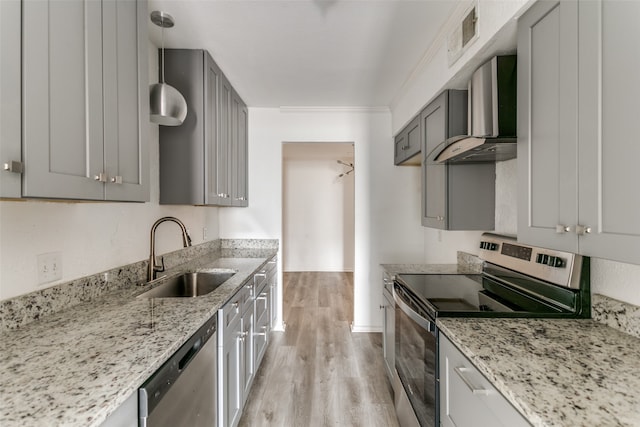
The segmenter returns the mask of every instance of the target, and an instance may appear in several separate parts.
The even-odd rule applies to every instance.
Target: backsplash
[[[79,304],[97,300],[106,293],[129,287],[132,283],[141,284],[146,282],[148,260],[144,260],[95,274],[6,300],[0,301],[0,332],[19,328],[29,323]],[[263,240],[243,239],[226,240],[218,239],[168,253],[163,255],[165,266],[169,269],[187,262],[192,259],[207,255],[215,257],[244,257],[249,258],[266,256],[278,248],[278,239]]]
[[[594,320],[636,337],[640,338],[640,307],[610,298],[606,296],[598,294],[592,294],[592,316]]]

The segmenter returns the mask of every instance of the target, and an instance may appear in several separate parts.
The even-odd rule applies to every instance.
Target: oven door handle
[[[398,294],[394,287],[393,295],[395,302],[406,315],[415,322],[421,327],[434,335],[435,335],[436,331],[436,326],[434,322],[422,316],[415,311],[403,300],[401,295]]]

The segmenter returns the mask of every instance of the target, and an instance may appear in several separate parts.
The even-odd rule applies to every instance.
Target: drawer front
[[[219,310],[220,314],[220,320],[225,330],[230,325],[240,318],[244,308],[247,303],[247,300],[250,300],[249,296],[249,292],[247,288],[243,287]]]
[[[269,288],[265,285],[262,290],[255,299],[254,304],[254,314],[256,319],[258,319],[264,315],[266,315],[269,308]]]
[[[444,335],[440,334],[440,413],[441,425],[445,427],[485,426],[503,426],[508,427],[531,426],[506,399]]]

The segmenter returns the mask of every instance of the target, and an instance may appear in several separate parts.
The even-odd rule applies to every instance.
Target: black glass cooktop
[[[522,287],[506,285],[490,279],[480,274],[463,275],[457,274],[401,274],[395,279],[406,287],[417,301],[422,309],[432,318],[441,317],[551,317],[570,315],[571,310],[535,297],[524,291]]]

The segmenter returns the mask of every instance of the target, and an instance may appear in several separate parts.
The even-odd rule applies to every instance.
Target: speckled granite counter
[[[640,339],[591,320],[529,319],[463,319],[447,318],[436,321],[441,330],[476,366],[515,407],[535,426],[640,426]]]
[[[172,272],[208,267],[237,269],[235,275],[212,293],[198,298],[146,299],[134,297],[148,288],[133,285],[129,288],[113,292],[94,302],[80,304],[15,330],[2,332],[0,336],[0,423],[1,427],[62,425],[67,426],[95,426],[101,424],[113,410],[117,408],[187,340],[223,303],[227,301],[250,275],[267,261],[267,257],[259,258],[218,258],[205,256],[180,266]]]

